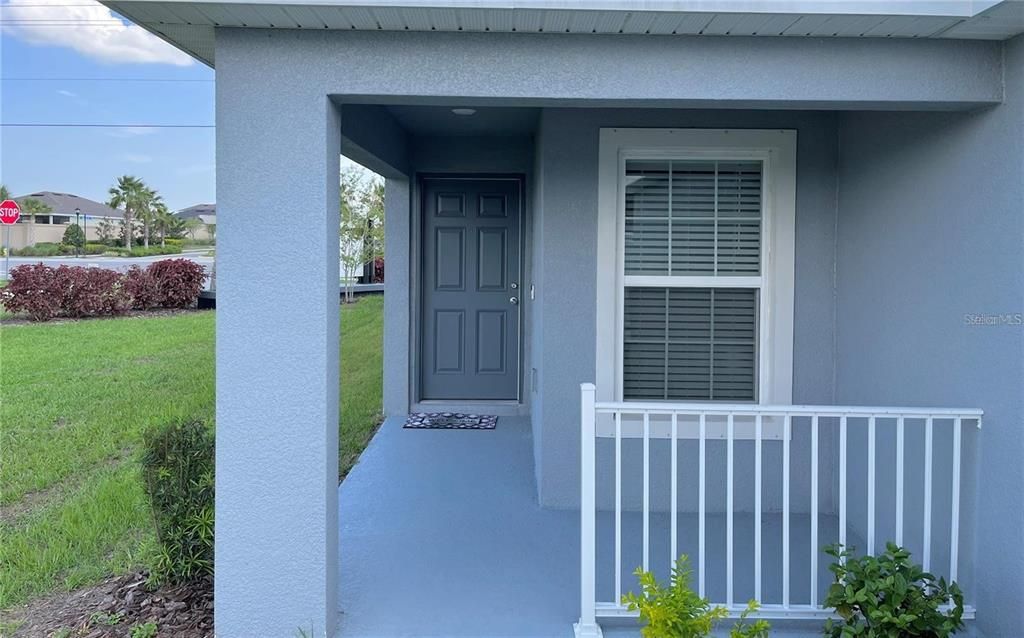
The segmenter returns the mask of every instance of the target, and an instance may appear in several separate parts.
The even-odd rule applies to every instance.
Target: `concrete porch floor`
[[[494,431],[404,430],[400,418],[388,418],[339,489],[340,509],[339,635],[346,638],[421,637],[570,637],[579,612],[579,523],[577,511],[542,509],[536,501],[530,426],[527,418],[501,417]],[[708,518],[708,593],[712,600],[724,599],[724,519]],[[753,556],[751,521],[749,515],[736,518],[736,601],[745,601],[753,587],[747,573]],[[604,601],[613,598],[612,516],[602,511],[599,515],[598,598]],[[779,533],[780,517],[765,519],[765,597],[770,603],[778,598],[781,559],[768,541]],[[627,512],[623,518],[623,589],[636,582],[630,572],[639,561],[640,515]],[[651,563],[662,576],[668,563],[667,515],[652,515]],[[807,516],[793,518],[793,574],[807,574]],[[680,552],[689,552],[696,562],[696,520],[692,514],[680,516]],[[635,620],[602,621],[606,636],[640,636]],[[773,621],[773,635],[820,635],[820,624],[787,626]],[[822,517],[821,543],[828,543],[835,535],[835,519]],[[793,602],[806,602],[808,586],[794,583]],[[820,584],[828,583],[825,555],[819,560]]]

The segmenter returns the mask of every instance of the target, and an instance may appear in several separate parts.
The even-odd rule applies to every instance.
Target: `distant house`
[[[89,241],[99,239],[98,231],[100,222],[104,221],[120,223],[123,219],[123,211],[90,199],[69,193],[46,191],[41,191],[14,198],[22,206],[26,200],[33,199],[40,201],[50,209],[46,214],[36,214],[33,226],[30,216],[23,213],[11,234],[11,248],[21,248],[31,244],[43,242],[60,242],[68,224],[79,222],[84,227]]]
[[[198,219],[205,225],[203,227],[195,231],[195,239],[212,239],[215,237],[216,219],[216,203],[205,203],[203,204],[197,204],[183,209],[175,213],[181,220]]]

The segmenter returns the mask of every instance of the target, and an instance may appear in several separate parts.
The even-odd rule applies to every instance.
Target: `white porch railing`
[[[951,581],[957,579],[960,544],[961,473],[964,423],[981,427],[981,409],[811,406],[771,406],[743,404],[636,402],[596,402],[594,384],[581,385],[581,618],[574,628],[578,637],[600,637],[598,619],[636,615],[621,604],[623,563],[623,480],[641,481],[642,565],[646,571],[651,565],[651,439],[670,439],[669,554],[659,558],[669,567],[678,556],[679,539],[679,442],[687,438],[698,441],[697,557],[694,566],[699,594],[706,596],[708,495],[707,441],[726,442],[726,501],[725,600],[715,601],[736,617],[747,606],[734,598],[735,441],[754,441],[753,592],[762,605],[758,616],[771,619],[824,619],[831,613],[820,605],[824,592],[819,585],[819,561],[826,559],[819,544],[819,451],[822,426],[827,420],[838,438],[838,487],[837,492],[838,542],[846,545],[850,526],[864,533],[867,554],[880,551],[888,539],[904,546],[904,503],[920,507],[923,519],[912,541],[921,546],[920,560],[925,571],[931,571],[933,553],[945,552],[948,562],[940,567]],[[614,598],[610,601],[597,600],[597,489],[596,463],[598,439],[610,439],[614,447]],[[810,428],[809,571],[790,574],[791,530],[791,449],[794,427]],[[781,547],[776,548],[781,555],[781,603],[762,602],[764,480],[781,481]],[[890,427],[886,441],[895,438],[894,483],[880,486],[894,498],[894,537],[884,538],[877,522],[878,432]],[[642,470],[623,476],[622,441],[639,438],[643,444]],[[856,461],[866,463],[866,470],[849,477],[850,433],[857,428],[866,428],[866,447]],[[852,480],[866,492],[866,510],[851,522],[848,482]],[[781,476],[764,476],[763,448],[781,445]],[[933,516],[949,516],[949,539],[933,545]],[[792,601],[790,594],[795,579],[808,579],[811,585],[806,600]],[[952,429],[951,443],[937,453],[934,434],[938,425]],[[941,498],[948,511],[934,512],[937,484],[950,491]],[[913,491],[906,486],[908,464],[916,470]],[[944,474],[937,483],[935,465],[940,462]],[[906,445],[908,431],[915,433],[914,446]],[[973,618],[974,608],[966,607],[965,618]]]

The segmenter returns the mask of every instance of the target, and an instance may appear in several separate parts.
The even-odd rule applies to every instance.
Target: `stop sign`
[[[15,224],[20,217],[20,206],[13,200],[8,199],[0,203],[0,223],[6,225]]]

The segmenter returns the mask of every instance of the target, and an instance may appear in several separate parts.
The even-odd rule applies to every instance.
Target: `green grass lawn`
[[[153,549],[152,525],[138,473],[137,454],[143,431],[150,425],[177,419],[212,419],[214,412],[214,312],[198,312],[173,316],[116,319],[0,327],[0,587],[0,610],[56,589],[71,589],[97,581],[108,575],[147,564]],[[383,299],[376,295],[342,308],[341,428],[339,473],[343,478],[374,433],[381,412]]]

